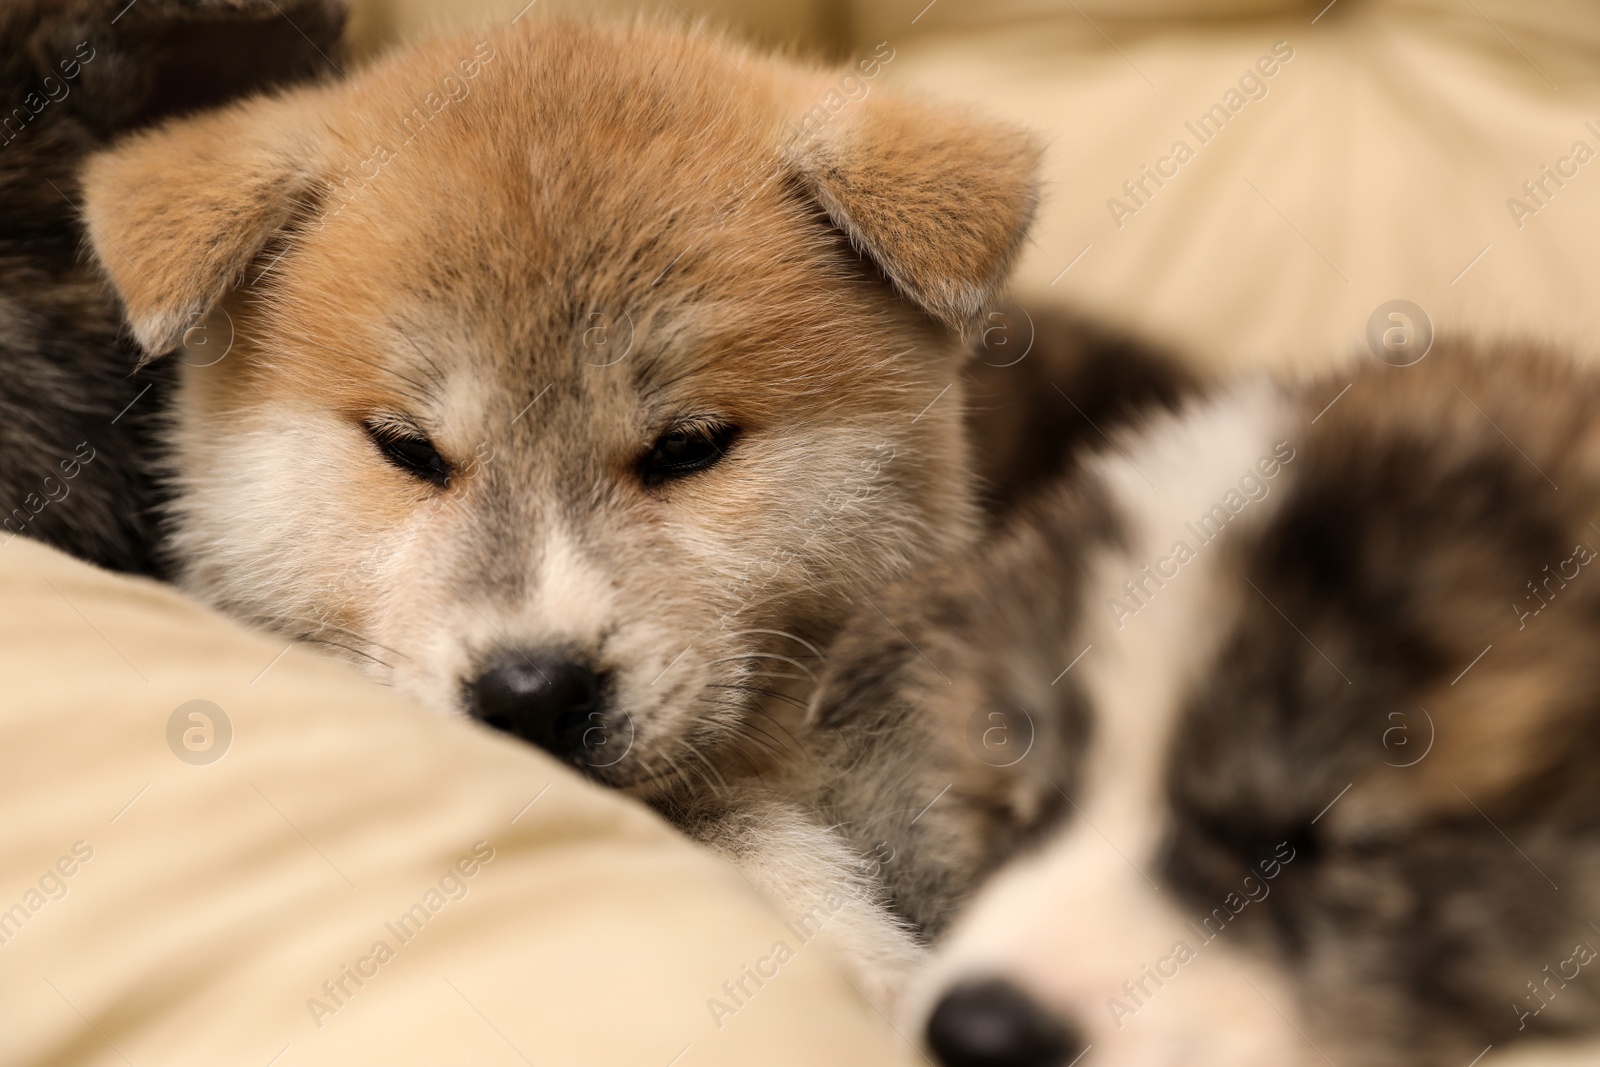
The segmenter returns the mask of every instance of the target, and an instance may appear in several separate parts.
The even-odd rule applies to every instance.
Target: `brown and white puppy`
[[[885,974],[913,957],[911,941],[877,906],[861,858],[784,799],[790,751],[818,653],[862,595],[973,538],[978,525],[960,428],[962,333],[990,305],[1034,211],[1036,150],[1025,136],[960,112],[859,90],[882,57],[843,75],[765,58],[694,31],[534,20],[476,37],[430,43],[327,86],[262,99],[136,136],[91,162],[83,179],[94,246],[150,359],[172,352],[196,322],[233,341],[226,357],[184,366],[170,434],[172,554],[182,586],[233,615],[341,650],[436,709],[475,716],[541,745],[599,780],[650,799],[743,861],[750,877],[825,924],[829,941]]]
[[[1019,515],[983,550],[913,577],[879,598],[838,640],[821,684],[813,743],[828,780],[819,806],[859,844],[894,858],[880,866],[896,906],[942,943],[907,1008],[935,1054],[950,1066],[1276,1067],[1327,1063],[1373,1067],[1456,1067],[1545,1050],[1553,1063],[1592,1063],[1600,1049],[1600,411],[1600,374],[1528,347],[1442,344],[1415,366],[1368,365],[1304,386],[1255,383],[1201,395],[1109,445]]]

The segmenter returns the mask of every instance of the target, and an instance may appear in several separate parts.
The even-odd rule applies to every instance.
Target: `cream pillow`
[[[6,844],[0,858],[0,1064],[294,1067],[298,1064],[559,1064],[695,1067],[705,1064],[909,1064],[911,1049],[858,996],[819,946],[800,944],[730,866],[693,846],[635,803],[591,786],[527,746],[425,712],[312,649],[246,631],[158,584],[104,573],[23,538],[0,546],[0,753],[0,820]]]
[[[1592,353],[1600,336],[1600,256],[1600,19],[1586,0],[1341,0],[1299,4],[1205,3],[1183,18],[1151,17],[1175,4],[1150,2],[1055,5],[1050,15],[1026,0],[991,7],[968,0],[940,0],[912,27],[917,0],[861,4],[856,52],[887,38],[897,52],[883,80],[970,102],[1039,130],[1047,145],[1045,202],[1016,287],[1029,300],[1062,300],[1173,342],[1217,366],[1310,365],[1364,349],[1367,325],[1381,305],[1403,298],[1423,308],[1436,330],[1548,337]],[[1241,17],[1200,19],[1230,5]],[[1225,110],[1197,133],[1195,126],[1217,106]],[[1179,141],[1192,157],[1176,159]]]

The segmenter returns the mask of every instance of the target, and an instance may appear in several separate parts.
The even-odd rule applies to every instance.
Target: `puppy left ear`
[[[805,188],[861,255],[871,260],[903,295],[947,327],[960,332],[997,296],[1032,222],[1037,203],[1039,148],[1024,132],[977,117],[898,99],[876,97],[858,102],[801,130],[786,151]]]
[[[251,263],[319,199],[326,167],[319,120],[328,89],[312,89],[282,97],[264,97],[141,132],[90,158],[83,170],[84,216],[93,252],[120,298],[133,333],[149,361],[177,348],[187,329],[199,322],[241,279]]]

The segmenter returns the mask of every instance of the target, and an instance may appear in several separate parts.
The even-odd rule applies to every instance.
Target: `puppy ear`
[[[306,208],[318,186],[321,151],[310,131],[316,128],[303,98],[261,100],[143,132],[90,159],[83,173],[84,211],[92,250],[121,299],[136,338],[150,359],[167,353],[238,282],[252,261]]]
[[[1032,223],[1037,201],[1037,170],[1041,153],[1032,139],[1021,131],[973,116],[897,99],[878,97],[848,105],[826,118],[814,110],[787,151],[806,189],[861,254],[871,260],[902,294],[948,328],[962,330],[998,293]]]

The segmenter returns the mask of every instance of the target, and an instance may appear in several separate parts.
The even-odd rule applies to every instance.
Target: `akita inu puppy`
[[[886,590],[836,641],[818,695],[813,745],[827,780],[817,807],[862,846],[888,842],[882,873],[897,907],[941,943],[907,1003],[911,1023],[949,1067],[1344,1067],[1463,1067],[1504,1063],[1593,1064],[1600,1054],[1600,374],[1523,345],[1481,349],[1443,342],[1415,366],[1372,364],[1302,386],[1255,384],[1202,393],[1081,461],[983,548]]]
[[[470,714],[540,745],[599,780],[649,799],[741,861],[748,876],[816,923],[867,975],[889,975],[914,955],[911,941],[877,904],[865,859],[787,800],[793,745],[822,644],[884,583],[972,540],[978,523],[961,429],[963,332],[990,308],[1034,213],[1036,148],[1025,135],[955,109],[899,99],[867,83],[892,53],[886,46],[845,74],[769,59],[695,31],[535,20],[475,37],[430,43],[325,86],[264,98],[133,137],[89,164],[84,180],[92,245],[150,359],[172,353],[201,324],[209,347],[185,364],[168,434],[173,565],[184,588],[235,616],[344,651],[379,677],[445,712]]]

